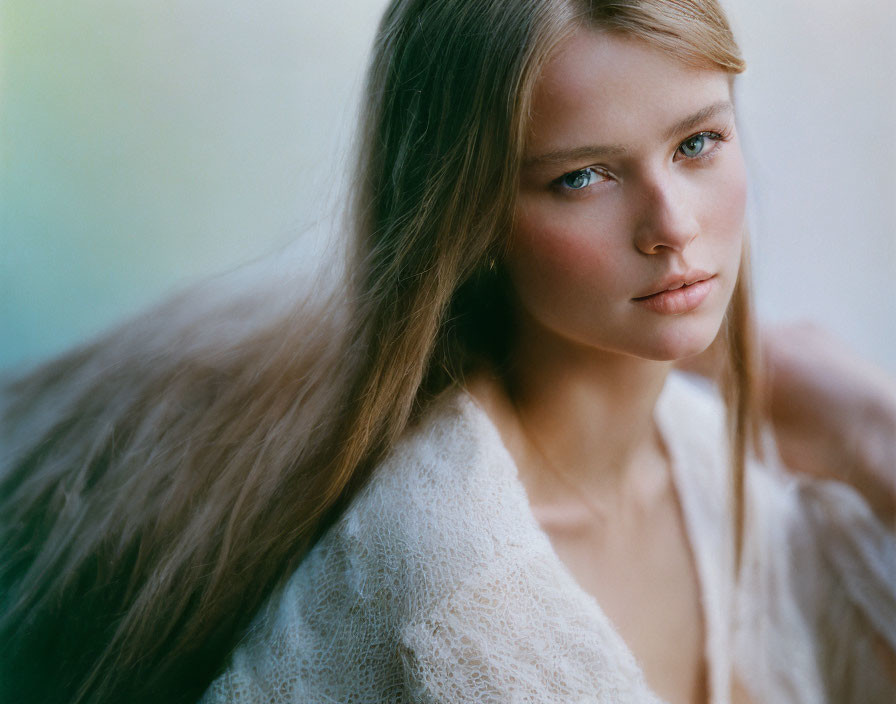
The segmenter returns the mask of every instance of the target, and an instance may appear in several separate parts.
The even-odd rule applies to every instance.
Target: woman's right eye
[[[567,173],[560,177],[556,182],[559,187],[564,190],[577,191],[582,190],[598,182],[603,178],[602,174],[592,167],[588,167]]]

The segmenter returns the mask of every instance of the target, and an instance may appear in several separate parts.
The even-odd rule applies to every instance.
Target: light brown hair
[[[356,242],[349,261],[345,295],[332,300],[302,299],[273,317],[251,296],[199,306],[193,292],[6,386],[3,465],[0,469],[0,694],[6,701],[194,701],[222,665],[261,604],[296,566],[416,415],[439,393],[479,363],[501,364],[511,332],[500,259],[510,229],[531,95],[541,68],[559,42],[578,27],[589,26],[637,37],[688,61],[734,73],[744,67],[724,16],[714,0],[464,0],[394,0],[382,20],[369,73],[354,210]],[[742,507],[743,459],[751,411],[750,310],[746,276],[741,276],[725,324],[737,502]]]

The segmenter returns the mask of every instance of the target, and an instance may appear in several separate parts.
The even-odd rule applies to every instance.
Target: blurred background
[[[0,369],[15,369],[59,352],[190,283],[291,245],[305,267],[321,257],[320,232],[346,199],[345,178],[352,168],[350,144],[364,68],[384,0],[324,3],[307,0],[260,0],[250,3],[213,0],[0,0]],[[741,130],[752,182],[751,227],[757,300],[763,321],[812,320],[831,330],[866,356],[896,373],[896,3],[888,0],[727,0],[726,4],[750,68],[737,84]]]

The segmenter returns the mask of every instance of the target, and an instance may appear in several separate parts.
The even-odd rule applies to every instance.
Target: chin
[[[707,350],[716,338],[719,332],[721,321],[714,324],[708,322],[701,325],[673,325],[662,331],[651,339],[646,341],[642,348],[634,354],[639,357],[656,361],[677,362],[698,355]]]

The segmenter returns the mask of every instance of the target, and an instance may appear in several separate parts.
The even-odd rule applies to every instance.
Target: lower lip
[[[691,312],[701,305],[710,292],[713,286],[713,277],[673,290],[669,290],[645,297],[634,299],[634,302],[653,312],[669,315],[676,315]]]

